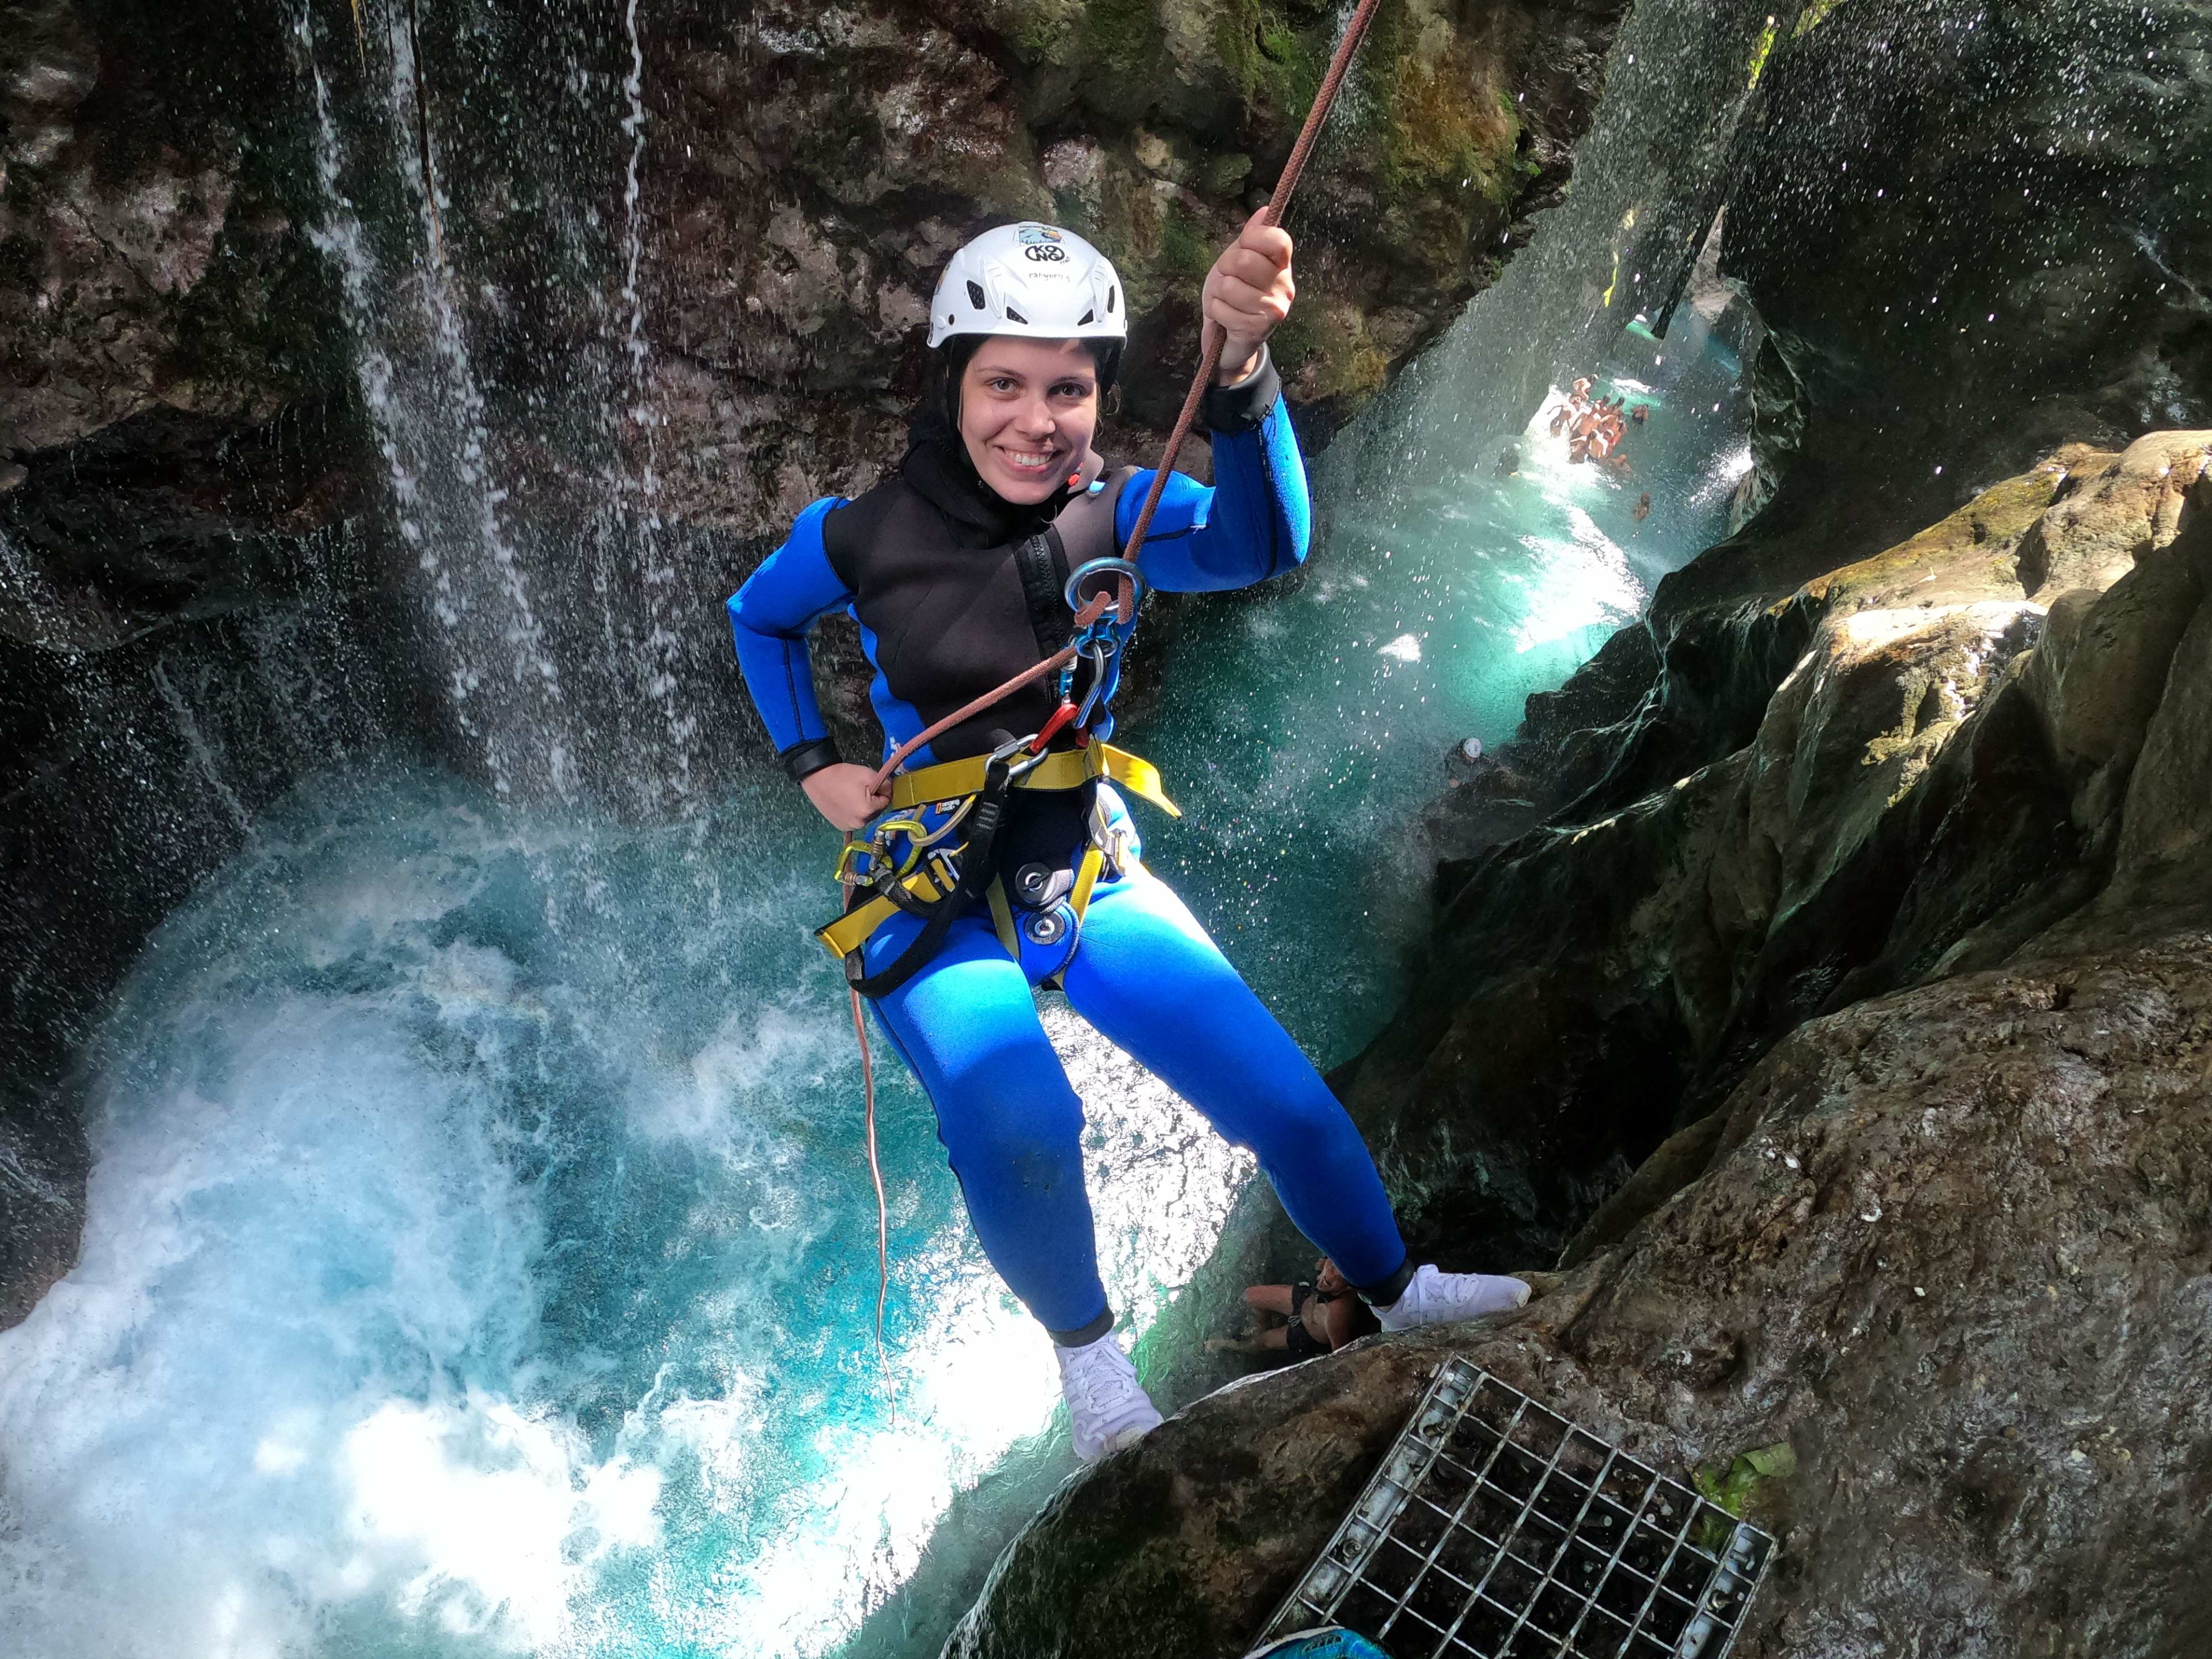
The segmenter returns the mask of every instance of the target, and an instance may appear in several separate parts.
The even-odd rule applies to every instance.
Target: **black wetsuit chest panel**
[[[1047,657],[1064,639],[1068,620],[1065,602],[1052,598],[1041,616],[1024,580],[1022,543],[981,548],[964,546],[946,516],[902,477],[895,476],[830,516],[824,526],[825,549],[836,572],[854,594],[854,611],[871,638],[875,663],[888,691],[931,724]],[[1021,735],[1039,729],[1056,706],[1056,677],[1048,674],[936,740],[931,751],[939,761],[966,757],[994,748],[994,732]],[[1074,564],[1111,551],[1112,514],[1087,500],[1071,504],[1030,552],[1033,587],[1044,578],[1056,594]],[[1064,523],[1085,545],[1071,550],[1062,534]]]

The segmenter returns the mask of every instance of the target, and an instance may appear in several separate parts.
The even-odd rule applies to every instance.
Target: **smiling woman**
[[[960,377],[960,434],[983,483],[1010,501],[1031,504],[1047,500],[1079,467],[1096,434],[1100,391],[1095,349],[1079,339],[1053,342],[988,336],[969,360]]]
[[[1151,586],[1189,592],[1250,586],[1304,562],[1309,536],[1305,475],[1265,342],[1293,301],[1291,239],[1259,214],[1212,266],[1203,300],[1221,362],[1200,410],[1213,435],[1214,488],[1173,472],[1109,471],[1095,451],[1100,394],[1117,370],[1127,316],[1115,267],[1079,236],[1029,222],[990,230],[953,256],[932,298],[931,343],[941,354],[900,470],[854,501],[818,501],[729,605],[744,677],[787,767],[827,820],[853,836],[840,860],[847,914],[820,933],[861,996],[929,1096],[979,1239],[999,1274],[1053,1338],[1078,1455],[1090,1460],[1133,1442],[1161,1421],[1114,1334],[1079,1155],[1084,1112],[1039,1022],[1034,990],[1056,988],[1098,1031],[1157,1073],[1233,1143],[1251,1148],[1290,1214],[1394,1328],[1517,1306],[1528,1292],[1521,1280],[1414,1267],[1358,1132],[1312,1065],[1176,896],[1141,864],[1141,841],[1109,777],[1165,807],[1148,765],[1106,746],[1118,654],[1135,622],[1125,583],[1115,647],[1048,692],[1037,672],[1060,654],[1084,574],[1127,546]],[[842,607],[860,622],[889,759],[880,771],[840,760],[816,707],[805,640],[817,617]]]

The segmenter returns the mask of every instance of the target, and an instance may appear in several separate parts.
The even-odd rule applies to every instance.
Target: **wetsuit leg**
[[[1083,1108],[1040,1024],[1028,975],[1003,950],[986,915],[956,921],[939,956],[904,985],[874,1003],[878,1018],[932,1099],[945,1146],[986,1255],[1012,1291],[1048,1329],[1060,1334],[1084,1332],[1106,1315],[1107,1297],[1097,1271],[1093,1217],[1085,1190],[1080,1153]],[[901,917],[870,942],[870,968],[896,954],[915,924]]]
[[[1347,1279],[1358,1285],[1383,1284],[1402,1267],[1407,1254],[1382,1184],[1358,1132],[1314,1066],[1167,886],[1140,870],[1099,889],[1093,896],[1073,960],[1061,975],[1069,1002],[1096,1028],[1161,1078],[1228,1139],[1253,1150],[1295,1225],[1330,1255]]]

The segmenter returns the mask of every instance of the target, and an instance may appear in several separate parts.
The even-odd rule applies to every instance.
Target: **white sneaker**
[[[1374,1310],[1384,1331],[1399,1331],[1425,1326],[1454,1322],[1516,1310],[1527,1304],[1531,1290],[1526,1282],[1511,1277],[1443,1273],[1431,1264],[1420,1265],[1398,1301]]]
[[[1138,1380],[1133,1366],[1109,1333],[1088,1344],[1075,1349],[1054,1344],[1064,1394],[1070,1412],[1074,1452],[1086,1464],[1133,1444],[1164,1420]]]

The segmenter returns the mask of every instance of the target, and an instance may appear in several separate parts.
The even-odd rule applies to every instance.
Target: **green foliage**
[[[1082,66],[1087,76],[1127,79],[1146,76],[1161,44],[1158,0],[1093,0],[1081,8],[1068,58]]]
[[[1698,1470],[1692,1478],[1698,1492],[1711,1502],[1741,1519],[1748,1501],[1759,1486],[1766,1480],[1784,1479],[1796,1473],[1797,1465],[1794,1449],[1785,1441],[1742,1453],[1724,1467],[1716,1465]]]
[[[1775,17],[1770,16],[1763,31],[1754,46],[1748,65],[1748,88],[1756,88],[1778,37],[1778,24]]]
[[[1248,38],[1255,44],[1240,53],[1246,69],[1247,96],[1279,115],[1293,130],[1320,89],[1334,46],[1333,17],[1300,23],[1276,7],[1262,3],[1257,9],[1256,26]]]
[[[1798,17],[1793,33],[1793,39],[1801,38],[1814,29],[1840,3],[1840,0],[1809,0]]]
[[[1155,270],[1172,285],[1202,282],[1215,257],[1204,228],[1192,222],[1179,205],[1170,204],[1162,216],[1158,257],[1152,262]]]

